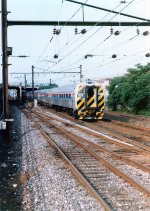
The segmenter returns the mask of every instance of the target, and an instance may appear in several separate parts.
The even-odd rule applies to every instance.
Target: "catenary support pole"
[[[34,68],[35,68],[32,64],[32,96],[34,102]]]
[[[80,67],[80,82],[82,82],[82,76],[83,78],[82,71],[82,65],[80,65],[79,69]]]
[[[24,84],[25,94],[26,92],[27,81],[26,78],[26,73],[24,73]]]
[[[3,119],[9,119],[9,112],[8,95],[8,63],[7,46],[7,13],[7,0],[1,0],[2,12],[2,73],[3,95]]]
[[[50,80],[50,90],[51,88],[51,78]]]

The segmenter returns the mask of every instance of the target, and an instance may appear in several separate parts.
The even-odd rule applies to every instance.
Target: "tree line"
[[[109,95],[107,100],[107,104],[110,109],[114,111],[119,109],[122,110],[137,114],[150,115],[150,63],[149,63],[145,65],[138,64],[133,68],[129,68],[124,76],[114,78],[110,83],[108,87]]]

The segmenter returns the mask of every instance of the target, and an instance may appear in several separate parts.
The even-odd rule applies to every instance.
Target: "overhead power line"
[[[150,19],[147,19],[135,16],[123,13],[112,10],[111,10],[104,8],[92,5],[88,4],[85,3],[84,6],[90,7],[96,9],[105,11],[113,13],[124,16],[132,18],[141,20],[150,22]],[[72,0],[64,0],[66,1],[78,4],[82,5],[83,3]]]
[[[105,26],[102,26],[99,28],[93,33],[85,40],[77,46],[77,47],[67,54],[60,60],[58,62],[56,65],[63,61],[67,56],[71,54],[75,51],[86,42],[92,37]],[[128,6],[126,6],[123,8],[122,8],[120,12],[122,11],[127,7],[133,2],[136,0],[132,0],[131,2],[126,5]],[[116,14],[108,20],[108,23],[118,15],[118,13]],[[106,14],[101,20],[105,18],[106,17],[108,16]],[[118,7],[117,5],[116,9]],[[72,63],[75,64],[77,63]],[[100,20],[99,22],[101,22]],[[105,42],[104,40],[103,42]]]
[[[57,31],[61,32],[61,31],[66,24],[67,26],[67,24],[78,12],[82,7],[82,5],[69,19],[68,21],[62,22],[62,20],[60,24],[60,21],[57,21],[57,24],[54,23],[54,21],[53,21],[53,25],[58,25],[58,26],[61,25],[62,27]],[[52,41],[56,33],[54,33],[54,34],[44,49],[42,53],[39,58],[41,58],[41,57],[44,53],[47,48]],[[45,22],[45,20],[42,24],[43,25],[48,23],[49,22]],[[39,22],[38,20],[37,24],[41,24],[41,21]],[[89,1],[87,0],[84,2],[86,3]],[[62,7],[63,2],[62,0],[61,7]],[[47,24],[50,25],[52,24]],[[32,22],[31,23],[32,25]]]

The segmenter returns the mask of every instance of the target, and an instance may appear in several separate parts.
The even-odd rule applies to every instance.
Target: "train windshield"
[[[78,91],[78,95],[76,96],[80,97],[84,97],[84,89],[82,89]]]
[[[96,108],[97,106],[97,87],[89,86],[91,87],[86,87],[86,102],[87,108]]]

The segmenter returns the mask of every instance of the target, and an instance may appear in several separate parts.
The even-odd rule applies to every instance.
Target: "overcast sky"
[[[140,33],[137,37],[137,26],[129,27],[113,27],[114,32],[119,30],[121,34],[117,36],[113,35],[109,37],[111,27],[102,27],[98,26],[88,27],[77,27],[79,32],[83,29],[87,30],[87,34],[80,34],[75,35],[74,31],[75,27],[65,26],[56,26],[57,29],[61,29],[60,35],[53,35],[53,30],[55,26],[8,26],[8,46],[13,48],[13,56],[26,55],[30,57],[25,58],[9,57],[9,61],[12,65],[9,68],[9,83],[24,83],[24,75],[11,75],[11,73],[20,73],[31,72],[31,65],[35,66],[35,72],[73,71],[78,72],[79,70],[79,66],[82,65],[83,69],[84,80],[88,78],[97,79],[108,78],[125,74],[128,67],[129,68],[134,67],[135,64],[140,63],[145,64],[150,61],[150,57],[145,57],[145,53],[150,53],[150,36],[144,36],[142,35],[144,31],[150,31],[150,27],[138,27]],[[83,11],[80,5],[60,0],[7,0],[7,5],[9,13],[8,20],[47,20],[52,21],[56,20],[61,21],[83,21]],[[82,2],[93,5],[122,12],[144,18],[150,19],[150,0],[126,0],[125,4],[118,0],[78,0],[78,2]],[[118,15],[87,7],[84,7],[84,15],[85,21],[138,21],[140,20],[133,19]],[[42,83],[49,83],[50,79],[61,86],[65,84],[75,83],[74,81],[79,82],[79,74],[46,74],[35,74],[35,80],[37,84]],[[27,82],[31,84],[31,75],[27,75]],[[85,55],[92,54],[93,56],[85,59]],[[113,53],[117,55],[117,58],[112,58]],[[56,53],[58,58],[53,58]],[[0,45],[0,51],[2,51],[1,44]],[[2,77],[0,73],[0,82]],[[53,38],[51,42],[49,41]]]

